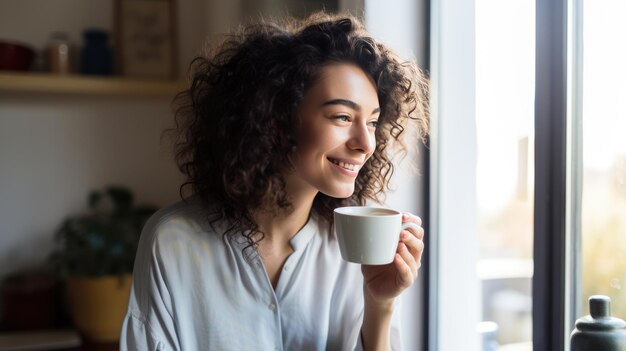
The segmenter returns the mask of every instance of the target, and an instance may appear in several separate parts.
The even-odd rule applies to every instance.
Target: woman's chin
[[[354,191],[354,186],[350,186],[352,187],[345,187],[332,189],[328,189],[328,191],[321,190],[321,192],[330,197],[337,198],[342,198],[342,199],[351,197],[353,195]]]

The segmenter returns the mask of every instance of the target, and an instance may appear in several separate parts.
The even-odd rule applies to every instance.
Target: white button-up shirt
[[[182,202],[158,212],[146,223],[140,242],[135,265],[133,287],[120,341],[121,350],[360,350],[360,331],[363,315],[363,279],[359,265],[342,261],[335,235],[330,233],[329,224],[313,214],[308,222],[290,241],[294,252],[286,259],[275,290],[272,286],[261,260],[253,250],[242,251],[246,244],[241,235],[231,241],[223,239],[224,223],[209,224],[204,213],[196,202],[192,200],[188,203]],[[399,313],[397,305],[392,319],[391,338],[393,350],[400,350]]]

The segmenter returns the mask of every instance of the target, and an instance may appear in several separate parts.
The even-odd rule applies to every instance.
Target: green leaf
[[[131,192],[128,188],[119,186],[111,186],[106,189],[106,192],[113,202],[115,207],[114,213],[127,213],[131,208],[133,204],[133,196]]]
[[[98,191],[91,191],[88,197],[88,205],[90,209],[94,210],[96,209],[98,204],[102,198],[102,193]]]
[[[133,207],[133,195],[129,189],[119,186],[111,186],[102,191],[93,191],[88,194],[88,205],[92,210],[90,214],[72,216],[64,219],[54,233],[55,247],[49,258],[51,264],[61,276],[76,275],[101,276],[105,275],[130,273],[132,271],[140,234],[146,221],[158,208],[151,206],[141,206]],[[107,197],[113,207],[113,211],[101,211],[102,202]]]

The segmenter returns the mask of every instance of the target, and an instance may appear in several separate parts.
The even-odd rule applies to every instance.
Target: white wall
[[[0,276],[12,271],[37,265],[43,262],[51,249],[53,231],[65,216],[85,211],[87,191],[110,184],[128,185],[135,193],[138,201],[163,205],[177,200],[179,177],[167,150],[159,147],[159,134],[170,119],[168,102],[153,100],[118,100],[95,97],[85,98],[38,96],[5,96],[0,97],[0,222],[2,226],[0,240]]]

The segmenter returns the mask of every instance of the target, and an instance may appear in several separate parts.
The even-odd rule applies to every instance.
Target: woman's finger
[[[394,260],[394,264],[398,272],[397,278],[399,285],[406,288],[411,286],[415,280],[415,276],[413,274],[412,269],[402,257],[401,253],[397,253]]]
[[[415,224],[420,228],[416,228],[413,226],[408,226],[408,227],[404,229],[409,231],[419,239],[422,240],[424,236],[424,230],[421,226],[422,220],[418,217],[404,212],[403,217],[403,223],[407,223],[407,222]]]
[[[416,258],[413,256],[404,243],[399,243],[397,251],[405,263],[409,266],[410,270],[410,274],[415,278],[417,275],[418,268],[418,264]]]
[[[422,253],[424,249],[424,244],[422,240],[407,230],[403,230],[400,237],[400,242],[405,244],[412,255],[418,262],[421,258]]]
[[[406,212],[403,213],[402,221],[405,222],[412,222],[418,225],[418,226],[422,226],[422,219],[419,217],[410,213]]]

